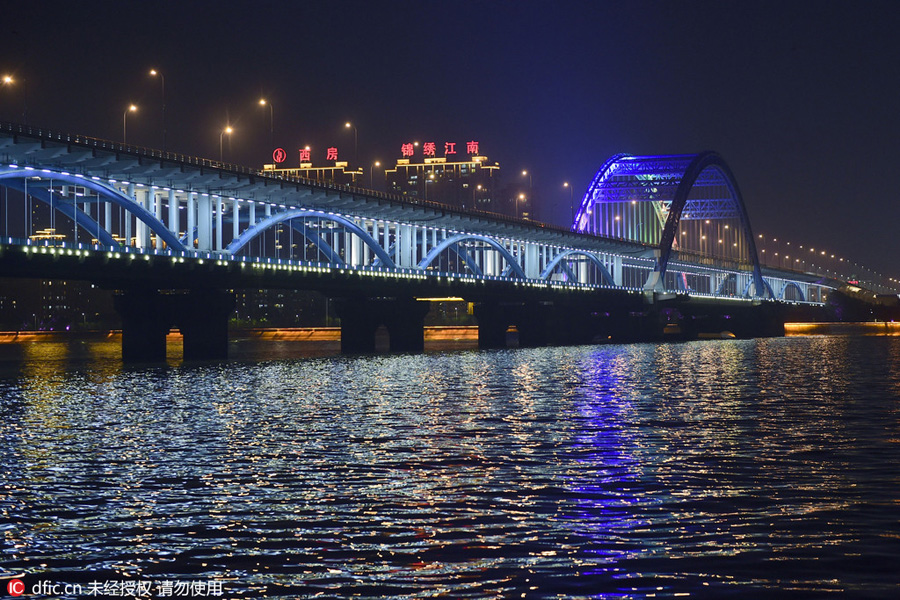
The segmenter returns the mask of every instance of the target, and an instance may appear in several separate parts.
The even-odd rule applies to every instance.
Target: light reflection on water
[[[228,598],[331,596],[390,597],[626,597],[790,595],[813,598],[838,592],[857,597],[896,597],[900,583],[894,564],[898,551],[900,339],[820,337],[653,345],[610,346],[272,360],[272,347],[244,348],[242,362],[122,368],[115,343],[29,344],[1,350],[0,410],[0,575],[73,582],[110,579],[223,578]]]

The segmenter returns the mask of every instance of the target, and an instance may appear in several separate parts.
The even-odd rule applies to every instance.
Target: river
[[[421,598],[899,597],[900,585],[900,337],[804,336],[788,338],[478,351],[462,350],[352,357],[298,355],[298,348],[257,341],[231,350],[239,358],[220,363],[123,366],[114,342],[29,343],[0,347],[0,580],[21,580],[26,597]]]

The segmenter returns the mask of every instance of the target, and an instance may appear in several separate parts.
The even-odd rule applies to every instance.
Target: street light
[[[137,110],[137,106],[133,104],[130,104],[123,114],[123,144],[127,144],[127,116],[129,112],[134,112]]]
[[[477,185],[473,187],[472,200],[472,205],[470,208],[474,209],[477,208],[477,195],[476,197],[477,192],[480,192],[483,188],[482,184],[477,184]]]
[[[220,134],[220,162],[224,162],[223,155],[223,139],[225,134],[229,134],[229,135],[233,133],[233,129],[229,124]]]
[[[524,193],[520,193],[518,196],[516,203],[516,218],[520,220],[520,217],[519,202],[523,202],[526,200],[526,196]]]
[[[162,72],[152,68],[149,73],[152,76],[160,78],[161,85],[162,107],[163,129],[163,150],[167,150],[167,133],[166,110],[165,87],[165,81]]]
[[[572,226],[574,229],[574,189],[572,185],[568,182],[564,182],[562,186],[569,189],[570,195],[570,210],[571,216]]]
[[[270,114],[270,128],[271,144],[271,148],[273,151],[275,147],[274,140],[274,109],[272,104],[262,97],[259,101],[259,106],[268,106]]]
[[[358,128],[349,121],[345,123],[345,128],[350,129],[351,127],[354,131],[355,161],[358,166],[359,161],[358,156]]]
[[[380,161],[375,161],[372,166],[370,170],[370,189],[374,189],[374,172],[375,168],[380,167],[381,165]]]
[[[428,200],[428,182],[434,183],[435,176],[433,170],[424,181],[424,200]]]
[[[22,87],[23,116],[23,124],[27,125],[27,97],[25,94],[24,83],[24,79],[20,83],[20,87]],[[15,86],[17,82],[13,76],[7,74],[2,77],[2,85],[11,87]]]

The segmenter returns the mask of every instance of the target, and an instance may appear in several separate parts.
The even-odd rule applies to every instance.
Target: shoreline
[[[340,342],[340,327],[298,327],[296,328],[255,328],[237,329],[229,331],[230,341],[247,340],[258,340],[304,342]],[[67,331],[0,331],[0,344],[11,344],[29,342],[62,342],[76,340],[120,340],[122,333],[120,329],[111,330]],[[424,331],[425,341],[455,342],[477,342],[478,326],[425,326]],[[167,341],[178,342],[184,337],[176,328],[167,333]]]
[[[785,337],[813,335],[858,336],[880,335],[891,336],[900,336],[900,322],[797,322],[784,324]],[[248,328],[236,329],[229,332],[230,341],[249,340],[291,342],[340,342],[340,327],[297,327],[293,328]],[[98,340],[120,341],[122,333],[120,329],[106,330],[70,331],[0,331],[0,344],[55,342],[82,340]],[[443,342],[478,343],[478,326],[425,326],[424,331],[425,342]],[[167,333],[167,342],[180,342],[183,336],[176,328]]]

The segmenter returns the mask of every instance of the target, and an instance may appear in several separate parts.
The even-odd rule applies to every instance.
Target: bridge
[[[165,334],[173,325],[181,328],[187,358],[221,357],[227,352],[227,324],[236,288],[316,289],[336,300],[344,352],[373,351],[375,330],[383,324],[389,331],[392,350],[421,350],[428,298],[461,298],[473,304],[482,348],[504,345],[507,328],[515,326],[524,345],[654,337],[678,331],[691,335],[731,331],[739,335],[777,334],[783,306],[820,306],[839,282],[813,275],[761,267],[744,199],[726,162],[714,152],[672,156],[613,156],[602,166],[586,191],[571,229],[313,180],[282,177],[236,165],[10,123],[0,123],[0,184],[3,188],[0,276],[83,279],[117,291],[116,305],[123,321],[123,356],[129,360],[157,359],[165,355]]]

